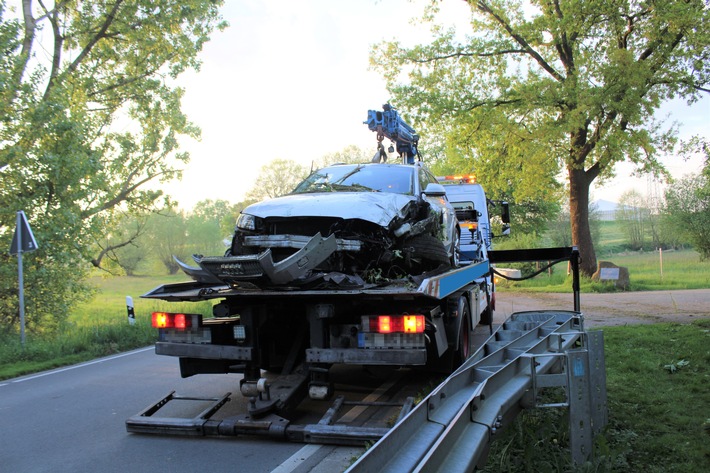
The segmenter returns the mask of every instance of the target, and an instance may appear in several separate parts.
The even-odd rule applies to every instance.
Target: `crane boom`
[[[403,162],[409,164],[414,164],[414,156],[419,156],[418,147],[419,136],[414,129],[404,121],[396,110],[389,104],[383,104],[383,111],[373,110],[368,110],[368,119],[363,123],[367,124],[369,129],[377,133],[378,151],[372,161],[379,161],[381,156],[386,161],[386,155],[382,146],[382,141],[385,137],[389,139],[396,145],[396,149]]]

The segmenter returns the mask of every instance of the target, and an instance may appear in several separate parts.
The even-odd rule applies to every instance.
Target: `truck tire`
[[[424,272],[436,269],[441,266],[450,267],[451,263],[447,252],[442,242],[432,235],[424,234],[420,234],[408,240],[404,243],[404,247],[409,253],[411,270]]]
[[[485,291],[486,303],[487,301],[486,308],[481,315],[480,324],[483,325],[491,326],[493,322],[493,312],[495,309],[495,294],[490,288],[486,287]]]
[[[458,315],[461,320],[457,343],[457,348],[454,354],[453,360],[452,373],[460,366],[471,356],[470,339],[470,318],[467,300],[465,297],[461,296],[458,302]]]

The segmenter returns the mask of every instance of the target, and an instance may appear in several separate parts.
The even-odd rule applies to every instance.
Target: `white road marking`
[[[293,471],[301,465],[305,461],[320,450],[323,446],[310,444],[303,447],[286,460],[272,471],[271,473],[289,473]]]
[[[15,380],[11,380],[8,382],[0,385],[0,387],[12,384],[19,383],[39,378],[72,370],[88,366],[113,360],[127,356],[144,352],[150,350],[154,350],[154,346],[152,346],[116,355],[87,362],[67,367],[41,373],[36,375],[20,378]]]

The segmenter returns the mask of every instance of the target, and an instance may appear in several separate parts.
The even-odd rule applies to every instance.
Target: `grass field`
[[[690,250],[683,251],[666,251],[661,254],[657,252],[631,252],[619,253],[605,260],[629,269],[631,291],[687,289],[697,289],[710,288],[710,261],[701,261],[697,252]],[[552,274],[545,272],[528,281],[516,282],[500,280],[498,288],[504,290],[509,289],[542,292],[571,292],[571,279],[567,273],[567,265],[559,264],[553,267]],[[609,292],[615,290],[611,282],[593,282],[589,280],[581,280],[582,292]],[[531,274],[533,269],[528,266],[528,270]]]

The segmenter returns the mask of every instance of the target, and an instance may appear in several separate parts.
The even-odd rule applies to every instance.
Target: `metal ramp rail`
[[[498,430],[510,423],[523,407],[568,407],[570,414],[570,448],[573,462],[578,465],[589,459],[592,452],[593,437],[603,429],[607,422],[606,387],[602,331],[584,332],[582,315],[578,312],[564,311],[532,311],[512,314],[488,339],[470,359],[430,394],[346,471],[352,473],[376,471],[381,472],[469,472],[484,465],[490,445]],[[560,387],[567,396],[563,402],[548,404],[538,403],[537,394],[547,387]]]

